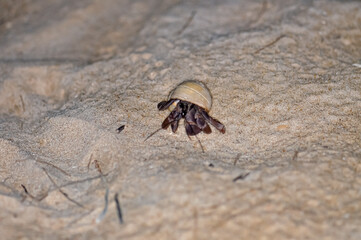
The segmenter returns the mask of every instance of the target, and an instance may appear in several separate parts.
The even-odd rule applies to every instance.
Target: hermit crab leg
[[[188,138],[190,139],[190,136],[195,136],[199,143],[203,153],[205,152],[204,149],[204,148],[200,140],[196,135],[202,131],[197,125],[191,124],[190,125],[190,121],[189,123],[187,119],[191,118],[192,116],[191,117],[192,112],[188,112],[185,117],[184,122],[185,127]],[[194,120],[194,115],[193,118]]]
[[[210,134],[212,131],[208,124],[205,120],[203,116],[199,112],[197,108],[194,116],[197,124],[197,126],[201,129],[202,129],[203,132],[207,134]]]
[[[173,133],[176,133],[179,123],[179,120],[174,120],[176,121],[171,122],[171,128]]]
[[[175,100],[176,102],[176,99],[171,99],[167,101],[163,101],[161,102],[157,105],[158,109],[158,110],[162,111],[167,109],[171,106],[169,105],[172,105]]]
[[[175,115],[175,114],[171,114],[174,112],[172,112],[163,122],[161,127],[164,129],[167,129],[169,126],[170,125],[172,125],[172,127],[172,131],[175,132],[175,130],[177,130],[178,123],[181,118],[182,118],[181,114],[179,114],[176,112],[176,116],[172,116]],[[176,125],[173,125],[171,124],[173,124],[176,123]],[[174,131],[173,128],[174,128],[175,128]]]
[[[199,111],[207,122],[208,122],[212,125],[222,133],[224,134],[226,130],[224,125],[216,119],[215,119],[210,116],[209,115],[206,111],[201,108],[197,107]]]
[[[197,124],[194,116],[195,112],[195,110],[193,107],[185,116],[185,122],[184,120],[187,135],[189,136],[193,136],[196,135],[202,131]]]
[[[197,125],[196,120],[194,114],[195,116],[195,110],[193,105],[188,105],[188,109],[186,114],[184,117],[186,125],[186,130],[187,134],[192,136],[197,134],[202,131],[201,130]],[[187,130],[187,125],[189,125],[188,129]]]
[[[179,120],[182,118],[182,114],[181,113],[179,104],[177,104],[176,108],[169,114],[167,118],[163,121],[162,126],[163,129],[167,129],[170,124],[172,128],[173,133],[174,131],[174,134],[177,129]]]
[[[193,125],[189,124],[186,120],[185,122],[185,126],[186,132],[188,136],[194,136],[200,133],[201,131],[201,129],[195,125]]]

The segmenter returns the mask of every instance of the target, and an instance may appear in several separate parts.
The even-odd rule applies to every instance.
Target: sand
[[[361,1],[298,1],[294,0],[260,1],[186,1],[166,0],[162,1],[70,0],[51,1],[5,0],[0,3],[0,239],[361,239]],[[225,124],[227,130],[224,135],[214,129],[211,135],[197,135],[204,148],[203,152],[196,138],[187,138],[182,122],[175,135],[169,129],[160,131],[144,142],[146,137],[159,128],[168,113],[157,111],[157,103],[166,99],[170,90],[185,79],[196,79],[205,82],[213,94],[213,105],[210,114]],[[123,223],[119,221],[114,198],[118,194]],[[101,216],[107,194],[109,203],[106,214]],[[124,131],[116,131],[124,124]]]

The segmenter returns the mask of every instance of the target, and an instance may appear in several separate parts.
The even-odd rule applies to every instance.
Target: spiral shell
[[[212,98],[211,94],[209,90],[205,84],[199,81],[193,80],[188,80],[179,84],[175,89],[170,92],[168,99],[176,99],[186,101],[195,104],[200,107],[204,109],[208,112],[210,111],[212,104]],[[174,108],[178,101],[177,101],[173,103],[173,107],[171,106],[170,108]]]

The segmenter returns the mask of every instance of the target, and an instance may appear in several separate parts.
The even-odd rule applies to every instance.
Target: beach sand
[[[52,1],[4,0],[0,6],[0,230],[3,239],[361,239],[361,1],[298,1],[294,0],[260,1],[178,1],[174,0],[126,1],[106,0]],[[213,95],[213,107],[209,113],[227,127],[224,135],[213,128],[213,134],[198,134],[204,154],[197,139],[187,137],[182,121],[175,135],[170,129],[159,131],[146,141],[146,137],[159,128],[169,112],[158,112],[157,103],[164,100],[176,85],[187,79],[196,79],[206,83]],[[123,222],[118,218],[115,198],[117,194]],[[108,199],[108,210],[102,216],[106,195]],[[124,125],[122,132],[116,130]]]

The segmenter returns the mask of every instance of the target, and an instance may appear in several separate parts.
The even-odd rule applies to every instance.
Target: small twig
[[[196,13],[196,12],[194,9],[191,13],[191,15],[187,20],[186,22],[180,30],[175,34],[180,35],[181,35],[188,26],[189,26],[193,19]]]
[[[65,187],[67,187],[68,186],[77,184],[89,181],[95,180],[103,177],[101,176],[94,176],[96,177],[92,177],[84,179],[79,180],[66,183],[58,187],[62,188]],[[110,174],[108,173],[102,175],[104,176],[104,177]]]
[[[93,155],[94,154],[91,154],[89,160],[88,165],[87,163],[87,168],[89,172],[89,168],[92,161]]]
[[[93,212],[95,210],[91,210],[84,212],[84,213],[77,217],[73,220],[68,223],[65,228],[74,227],[74,224],[78,222],[86,216]]]
[[[34,160],[37,162],[48,165],[56,169],[64,174],[68,176],[70,176],[70,174],[69,174],[59,167],[56,166],[50,163],[40,160]]]
[[[94,162],[95,166],[101,175],[102,177],[103,175],[103,174],[99,164],[98,160],[94,160]]]
[[[84,208],[84,206],[76,201],[70,198],[67,193],[64,192],[55,182],[47,172],[44,168],[42,168],[45,173],[50,180],[53,184],[59,191],[61,193],[70,201],[78,206],[82,208]]]
[[[242,180],[246,178],[250,173],[249,172],[245,174],[243,174],[243,173],[233,179],[233,182],[236,182],[238,180]]]
[[[47,117],[46,120],[39,124],[32,132],[33,134],[37,133],[40,128],[48,122],[51,118],[49,117]]]
[[[299,152],[297,151],[295,151],[293,157],[292,156],[292,161],[295,161],[297,159],[298,155]]]
[[[125,127],[125,125],[121,125],[118,129],[117,127],[117,133],[119,133],[123,131]]]
[[[108,202],[109,190],[110,189],[106,188],[106,192],[104,196],[105,201],[105,205],[103,210],[100,215],[96,218],[96,223],[100,223],[104,218],[107,212],[108,206]]]
[[[25,193],[31,197],[34,198],[31,194],[30,195],[26,188],[23,184],[21,184],[22,188],[23,188]]]
[[[256,54],[268,47],[272,46],[273,45],[281,39],[287,35],[281,34],[283,35],[281,35],[275,39],[275,40],[268,44],[255,51],[253,54]]]
[[[36,197],[29,193],[26,187],[22,184],[21,185],[21,186],[24,190],[25,194],[31,198],[37,201],[41,201],[42,200],[49,195],[47,193],[40,197]]]
[[[22,106],[23,112],[25,112],[25,105],[22,95],[20,95],[21,104]]]
[[[100,174],[102,181],[105,185],[106,189],[105,196],[104,194],[105,203],[104,208],[100,215],[97,217],[96,222],[97,223],[101,222],[104,218],[107,212],[108,206],[109,189],[108,184],[102,172],[99,162],[96,160],[94,160],[95,167],[96,167]]]
[[[235,158],[233,165],[235,166],[237,163],[241,155],[241,153],[238,153]]]
[[[116,204],[117,214],[120,224],[123,224],[124,223],[123,219],[122,212],[119,201],[118,197],[118,193],[116,193],[114,197],[115,202]]]
[[[23,187],[25,194],[25,196],[22,196],[21,202],[24,202],[27,196],[28,196],[33,199],[34,199],[34,196],[30,195],[27,190],[25,186],[21,184],[22,188]]]
[[[262,17],[266,11],[267,9],[267,1],[265,1],[262,3],[262,7],[261,9],[258,13],[255,19],[256,20],[254,20],[248,25],[250,26],[255,24],[259,22],[259,21]]]

